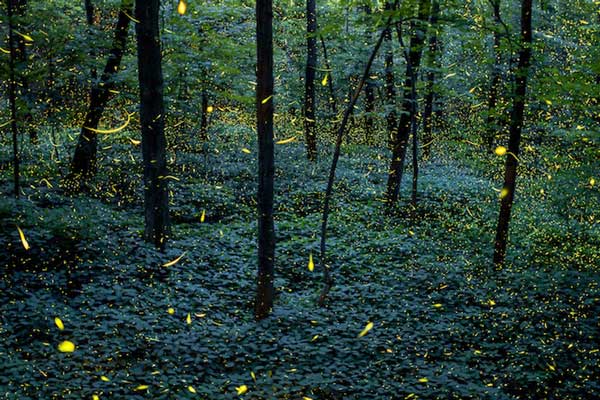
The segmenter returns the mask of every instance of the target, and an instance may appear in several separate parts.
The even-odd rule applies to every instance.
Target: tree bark
[[[206,87],[205,88],[206,83],[203,81],[203,87],[201,91],[201,104],[202,110],[200,130],[200,141],[205,142],[208,138],[208,97]]]
[[[493,262],[498,267],[502,267],[505,261],[509,225],[516,184],[519,149],[524,118],[524,112],[527,88],[527,81],[531,59],[532,29],[532,0],[521,0],[521,48],[519,52],[519,60],[515,80],[515,91],[511,118],[509,144],[506,159],[504,183],[501,195],[501,203],[496,236]]]
[[[435,87],[435,73],[438,66],[437,59],[438,37],[438,20],[440,8],[439,5],[439,0],[433,0],[432,4],[430,20],[430,26],[431,32],[429,37],[428,54],[428,70],[426,75],[425,102],[423,114],[423,157],[427,159],[430,155],[431,144],[433,141],[433,109],[435,94],[434,85]]]
[[[27,67],[19,67],[18,79],[20,82],[20,90],[22,99],[21,106],[22,123],[29,135],[30,143],[37,143],[38,139],[37,131],[33,125],[34,120],[32,115],[31,108],[33,101],[26,71]],[[27,64],[27,58],[26,43],[25,38],[19,35],[15,37],[17,44],[15,48],[14,60],[14,64],[23,66]],[[13,30],[15,24],[14,17],[17,17],[17,26],[19,26],[25,15],[27,7],[27,0],[7,0],[12,3],[13,21]],[[26,31],[26,27],[19,27],[20,32]]]
[[[393,137],[397,126],[396,103],[396,95],[394,69],[394,59],[392,37],[391,27],[387,26],[384,32],[384,39],[387,45],[384,62],[385,76],[385,89],[387,106],[389,110],[386,115],[387,129],[388,142],[393,144]],[[385,10],[392,11],[392,6],[390,2],[386,1],[385,6]]]
[[[328,56],[327,49],[323,36],[320,36],[320,39],[323,51],[323,55],[324,61],[328,76],[328,88],[330,93],[328,101],[331,112],[335,115],[337,115],[336,97],[335,92],[333,81],[332,67],[331,67]]]
[[[135,8],[135,18],[140,21],[136,26],[140,96],[140,119],[142,139],[142,150],[144,170],[144,178],[145,240],[164,250],[169,231],[168,185],[165,178],[168,174],[166,164],[166,142],[164,131],[163,81],[161,61],[161,52],[158,19],[159,21],[159,0],[137,0]]]
[[[425,28],[429,15],[430,4],[428,0],[420,0],[418,11],[417,21],[412,24],[414,31],[411,35],[407,60],[406,75],[403,87],[403,99],[400,111],[400,117],[393,146],[392,157],[389,170],[386,195],[386,200],[387,206],[391,208],[397,202],[403,171],[408,141],[410,133],[414,110],[413,104],[417,99],[413,96],[412,83],[413,77],[416,77],[422,56],[422,50],[425,39]],[[401,42],[401,33],[398,28],[399,39]]]
[[[413,74],[411,81],[412,85],[411,92],[411,96],[413,100],[411,112],[411,125],[412,147],[412,167],[413,171],[412,182],[411,200],[413,207],[416,207],[417,202],[418,186],[419,164],[418,166],[418,145],[419,143],[417,133],[418,128],[417,121],[418,106],[417,102],[416,83],[418,78],[414,70],[410,72]]]
[[[13,184],[14,194],[16,198],[19,198],[20,192],[20,174],[19,170],[20,164],[18,142],[17,113],[16,114],[15,66],[16,50],[14,40],[14,30],[13,23],[14,13],[12,1],[10,0],[7,3],[7,12],[9,32],[9,98],[11,114],[11,125],[13,148]]]
[[[94,8],[91,0],[85,0],[84,4],[86,12],[86,21],[88,25],[88,30],[89,40],[93,40],[92,32],[92,28],[94,24]],[[92,86],[97,78],[97,71],[94,65],[91,69]],[[90,58],[93,60],[95,57],[95,52],[92,47],[90,50]]]
[[[596,96],[592,98],[592,103],[593,107],[591,111],[592,117],[596,122],[600,124],[600,111],[598,111],[598,110],[600,106],[600,94],[597,92]],[[596,90],[600,90],[600,72],[598,72],[595,76],[595,80]],[[600,13],[598,13],[597,16],[597,24],[600,25]],[[598,38],[600,35],[597,35]],[[596,110],[595,112],[593,111]]]
[[[370,135],[374,129],[374,121],[373,114],[375,111],[375,88],[376,86],[372,78],[369,76],[365,83],[365,114],[364,123],[365,143],[369,145],[370,139]],[[372,11],[370,5],[364,5],[364,11],[367,17],[371,16]],[[368,27],[365,32],[365,39],[367,43],[371,42],[371,35]]]
[[[486,134],[485,139],[487,147],[491,152],[493,150],[499,119],[497,115],[498,93],[499,95],[501,80],[501,67],[502,57],[500,48],[501,44],[501,36],[498,30],[501,22],[500,11],[500,0],[490,0],[493,12],[493,17],[495,25],[493,33],[493,46],[494,62],[491,73],[491,80],[488,98],[488,106],[486,122]]]
[[[133,0],[122,0],[121,3],[111,51],[105,67],[99,82],[94,83],[91,91],[90,102],[78,140],[71,166],[71,176],[78,178],[90,177],[95,174],[97,167],[97,135],[88,128],[97,129],[98,125],[110,96],[110,92],[114,87],[114,82],[112,79],[118,69],[125,49],[130,18],[126,15],[131,13]]]
[[[258,212],[258,272],[257,289],[255,305],[255,315],[257,319],[262,319],[268,316],[273,306],[274,289],[273,285],[275,249],[275,238],[273,212],[274,182],[273,103],[273,89],[274,85],[273,70],[272,7],[272,0],[256,0],[256,15],[257,27],[256,31],[257,49],[257,71],[256,104],[258,140],[258,190],[257,194]]]
[[[316,0],[307,0],[307,59],[305,73],[304,124],[305,130],[305,137],[307,149],[307,158],[312,161],[316,161],[317,155],[316,129],[315,114],[315,79],[317,63],[317,57],[316,32],[317,28],[316,15]]]

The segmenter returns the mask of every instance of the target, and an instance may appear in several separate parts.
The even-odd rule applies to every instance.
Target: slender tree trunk
[[[337,111],[335,91],[333,82],[333,78],[332,69],[329,60],[326,45],[323,36],[320,36],[320,39],[323,51],[323,55],[324,61],[328,76],[327,82],[329,91],[330,92],[328,102],[331,112],[335,115],[337,115]]]
[[[524,118],[524,111],[526,99],[527,85],[531,56],[532,32],[532,0],[521,0],[521,38],[522,46],[519,53],[519,60],[515,80],[515,91],[511,118],[509,143],[506,158],[506,165],[503,189],[501,193],[501,204],[497,228],[493,261],[496,266],[500,267],[504,264],[507,244],[509,225],[516,184],[519,149]]]
[[[86,21],[89,27],[94,25],[94,10],[93,5],[91,0],[84,0],[84,5],[86,13]]]
[[[84,5],[86,12],[86,19],[88,26],[88,30],[89,40],[93,42],[92,28],[94,24],[94,8],[91,0],[85,0]],[[92,66],[91,71],[92,85],[94,85],[94,82],[97,78],[97,71],[95,67],[96,66]],[[90,50],[90,57],[93,61],[95,57],[95,52],[92,46]]]
[[[346,144],[349,145],[351,141],[351,132],[357,124],[354,113],[354,108],[350,112],[348,123],[348,128],[344,131],[346,131]],[[353,87],[353,82],[358,78],[354,75],[350,75],[348,79],[348,85],[347,102],[350,103],[354,92]]]
[[[414,208],[417,203],[418,181],[419,170],[418,161],[418,138],[417,134],[418,126],[417,122],[418,102],[416,90],[416,83],[418,78],[416,75],[414,70],[410,71],[413,75],[411,81],[412,86],[411,91],[411,96],[413,100],[411,112],[411,124],[412,146],[412,167],[413,171],[412,182],[411,201]]]
[[[494,62],[491,73],[491,80],[488,98],[488,109],[486,121],[486,134],[485,139],[487,147],[490,151],[493,150],[496,133],[498,129],[498,124],[499,120],[497,107],[501,81],[501,68],[502,56],[500,47],[501,45],[501,36],[498,30],[501,22],[500,11],[500,0],[490,0],[492,7],[495,26],[493,33],[493,44]]]
[[[597,111],[600,104],[600,94],[595,96],[592,103],[595,107]],[[600,123],[600,112],[596,111],[597,112],[592,112],[592,116],[597,123]],[[597,87],[596,90],[600,90],[600,74],[595,75],[595,83]]]
[[[18,79],[20,83],[20,89],[19,90],[22,94],[22,108],[21,112],[22,116],[22,122],[29,135],[30,142],[35,144],[38,140],[38,136],[37,131],[33,125],[34,120],[32,115],[31,108],[33,100],[26,71],[27,59],[26,42],[25,38],[19,35],[15,37],[17,44],[15,48],[14,62],[15,66],[19,65]],[[27,0],[7,0],[12,3],[13,13],[13,17],[17,17],[17,26],[21,23],[25,15],[27,7]],[[19,30],[26,31],[26,27],[20,27]],[[13,19],[13,30],[15,24]]]
[[[323,210],[321,225],[320,252],[320,266],[323,272],[324,282],[324,286],[320,294],[318,301],[318,305],[323,306],[329,292],[333,286],[334,281],[329,270],[330,267],[326,264],[326,249],[327,227],[330,210],[330,205],[333,195],[333,186],[335,178],[337,166],[341,151],[341,146],[345,130],[357,100],[370,73],[370,69],[383,41],[385,34],[385,29],[380,35],[378,41],[374,47],[365,67],[363,75],[350,99],[342,118],[336,137],[336,141],[326,189]],[[392,18],[388,17],[386,27],[390,26]],[[396,8],[400,0],[396,0],[394,6]]]
[[[274,289],[273,285],[275,249],[275,238],[273,212],[274,182],[273,103],[273,89],[274,85],[273,70],[272,7],[272,0],[256,0],[257,42],[257,72],[256,105],[258,141],[258,190],[257,194],[258,212],[258,281],[255,306],[255,315],[257,319],[262,319],[269,315],[273,306]]]
[[[91,176],[96,173],[97,165],[97,134],[88,128],[97,129],[100,120],[110,96],[110,92],[114,87],[114,82],[112,78],[116,73],[119,67],[126,46],[126,42],[130,18],[126,15],[131,13],[133,0],[122,0],[114,37],[112,48],[106,65],[102,74],[99,82],[94,83],[91,91],[90,102],[78,140],[71,166],[71,175],[78,178]]]
[[[397,126],[396,103],[396,95],[394,69],[394,59],[392,37],[391,27],[387,26],[384,32],[384,39],[387,45],[384,62],[385,74],[385,89],[387,106],[388,110],[386,115],[388,144],[392,144],[395,130]],[[391,11],[392,10],[390,1],[386,1],[385,6],[385,10]]]
[[[60,155],[58,149],[59,145],[56,136],[56,117],[54,112],[55,108],[56,93],[54,87],[55,80],[54,75],[54,63],[49,53],[47,55],[47,76],[45,84],[46,92],[45,94],[46,100],[45,118],[51,124],[51,139],[52,151],[51,158],[52,158],[60,163]]]
[[[364,119],[365,143],[369,143],[371,134],[374,130],[374,121],[373,114],[375,111],[375,88],[376,86],[370,75],[365,83],[365,111],[366,115]],[[364,11],[368,19],[372,12],[370,5],[364,5]],[[372,39],[368,27],[365,32],[365,37],[366,43],[370,43]]]
[[[315,115],[315,78],[317,63],[317,57],[316,32],[317,28],[316,13],[316,0],[307,0],[307,58],[305,74],[305,93],[304,106],[305,116],[304,121],[305,133],[305,137],[307,149],[307,158],[312,161],[316,160],[317,156],[316,128]]]
[[[409,53],[406,57],[406,76],[403,88],[403,98],[398,126],[394,140],[392,155],[392,159],[390,165],[387,185],[386,200],[388,207],[392,207],[397,202],[401,182],[406,154],[407,146],[411,128],[412,115],[416,108],[412,105],[417,100],[413,93],[412,86],[413,77],[416,78],[422,55],[422,50],[425,39],[425,25],[428,19],[430,5],[428,0],[420,0],[419,5],[417,22],[412,24],[414,31],[411,36],[409,47]],[[399,39],[401,43],[401,32],[398,28]]]
[[[435,73],[438,66],[437,59],[438,37],[438,19],[440,7],[439,6],[439,0],[433,0],[432,4],[430,20],[430,26],[431,32],[429,37],[428,56],[428,70],[426,75],[425,102],[423,114],[423,157],[428,158],[430,154],[431,144],[433,141],[433,109],[435,94],[434,85],[435,87]]]
[[[16,107],[15,72],[15,56],[16,50],[14,40],[14,33],[13,20],[14,16],[12,0],[8,0],[7,3],[7,12],[9,32],[9,98],[11,114],[11,126],[13,146],[13,174],[14,194],[17,199],[20,193],[20,179],[19,166],[20,162],[19,157],[17,119]]]
[[[374,121],[373,114],[375,111],[375,85],[372,79],[369,77],[365,85],[365,110],[366,114],[364,122],[365,122],[365,143],[369,144],[371,140],[371,134],[374,130]]]
[[[208,138],[208,97],[207,92],[205,87],[203,87],[201,93],[201,101],[202,113],[201,117],[200,136],[201,141],[205,142]],[[207,83],[203,83],[204,86]]]
[[[161,61],[161,52],[159,30],[159,16],[160,0],[137,0],[135,10],[135,18],[141,22],[136,24],[136,29],[140,94],[140,119],[142,138],[142,149],[144,173],[145,240],[153,244],[160,249],[164,249],[169,232],[169,224],[168,191],[167,180],[163,178],[168,175],[166,163],[166,142],[164,131],[163,81]]]
[[[600,93],[597,92],[600,90],[600,72],[595,74],[596,96],[592,100],[593,109],[591,110],[592,118],[598,123],[600,123],[600,113],[598,110],[600,106]],[[597,24],[600,25],[600,12],[597,15]],[[600,40],[600,35],[595,36]]]

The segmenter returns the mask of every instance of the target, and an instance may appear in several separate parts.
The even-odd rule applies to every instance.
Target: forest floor
[[[139,149],[125,138],[101,149],[100,172],[87,194],[68,197],[60,187],[59,166],[30,157],[24,166],[24,195],[19,201],[10,197],[10,170],[2,171],[0,220],[0,397],[6,399],[91,399],[94,394],[107,399],[473,399],[564,399],[600,398],[600,215],[589,204],[598,204],[598,189],[567,190],[574,182],[524,173],[519,181],[507,266],[499,271],[491,263],[502,159],[489,155],[477,161],[461,156],[454,147],[437,148],[432,159],[421,166],[419,206],[408,212],[410,170],[406,176],[401,207],[392,216],[384,213],[380,197],[384,188],[389,154],[386,149],[354,145],[344,147],[335,188],[328,247],[335,284],[324,309],[314,305],[323,281],[319,269],[307,269],[310,253],[317,262],[321,207],[330,158],[326,151],[316,165],[305,161],[303,145],[294,142],[276,147],[276,300],[272,316],[256,323],[252,310],[256,276],[255,149],[250,139],[245,145],[224,134],[209,155],[182,149],[170,161],[172,240],[163,254],[140,242],[143,225]],[[73,353],[58,352],[57,345],[67,339],[77,346]],[[16,227],[21,228],[31,248],[24,250]],[[62,331],[54,323],[56,316],[65,324]],[[358,337],[370,321],[373,329]]]

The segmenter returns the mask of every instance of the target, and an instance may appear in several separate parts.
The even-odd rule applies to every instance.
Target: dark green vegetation
[[[273,3],[273,61],[271,66],[269,0],[260,0],[258,26],[253,3],[231,0],[210,3],[166,1],[94,0],[82,2],[10,0],[12,20],[2,14],[0,140],[0,399],[283,399],[298,400],[387,399],[600,399],[600,133],[598,128],[600,87],[598,4],[591,1],[533,1],[532,32],[521,20],[531,0],[466,2],[407,0],[387,4],[316,1],[318,27],[307,27],[306,2]],[[304,108],[307,41],[306,28],[318,33],[314,87],[314,154],[306,153]],[[511,165],[511,214],[505,260],[492,261],[507,160]],[[329,206],[325,253],[321,240],[324,204]],[[532,34],[530,67],[523,69],[528,32]],[[402,162],[390,176],[391,153],[402,153]],[[84,147],[81,171],[73,166],[77,147]],[[341,154],[334,180],[329,180],[331,161]],[[102,116],[87,127],[86,116],[101,109]],[[509,142],[509,133],[518,132],[520,143]]]
[[[124,137],[116,140],[97,180],[97,196],[64,197],[45,183],[30,179],[24,200],[3,200],[1,214],[2,257],[10,261],[2,271],[2,338],[0,352],[4,367],[0,385],[9,398],[88,398],[96,392],[107,398],[197,398],[186,387],[191,386],[208,399],[231,398],[237,386],[248,385],[247,398],[366,398],[404,398],[412,393],[419,398],[580,398],[582,393],[599,396],[598,316],[600,312],[600,239],[598,195],[582,184],[572,187],[577,170],[562,170],[551,179],[524,178],[512,234],[521,239],[509,256],[511,266],[496,272],[490,265],[497,200],[494,188],[500,181],[501,161],[491,157],[470,158],[460,142],[434,149],[437,161],[424,165],[422,197],[414,214],[388,217],[382,212],[380,195],[386,169],[385,150],[354,146],[344,148],[334,202],[329,243],[336,282],[326,308],[314,308],[321,284],[319,274],[307,271],[308,254],[317,252],[320,205],[327,163],[311,164],[304,158],[302,146],[292,144],[277,146],[276,203],[278,250],[274,315],[258,324],[253,317],[255,258],[254,173],[255,155],[241,152],[238,144],[217,144],[206,158],[196,153],[181,153],[171,168],[181,180],[171,182],[174,243],[164,255],[139,241],[143,231],[140,184],[129,185],[123,177],[140,170],[140,156],[112,163],[129,145]],[[251,147],[250,131],[229,130],[228,135]],[[55,348],[61,340],[72,340],[77,347],[75,353],[60,353]],[[24,251],[15,228],[17,222],[26,234],[32,249]],[[54,163],[41,166],[42,176],[55,176]],[[375,326],[363,338],[356,337],[370,320]],[[66,328],[61,333],[52,321],[58,315]],[[185,254],[173,267],[160,265]],[[524,164],[532,165],[534,155],[525,153]],[[474,167],[484,167],[488,174],[474,173]],[[149,385],[148,390],[134,391],[140,385]]]

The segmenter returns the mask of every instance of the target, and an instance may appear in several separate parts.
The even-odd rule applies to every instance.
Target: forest
[[[324,400],[365,399],[600,399],[600,0],[76,0],[2,0],[0,18],[0,399],[255,399]]]

